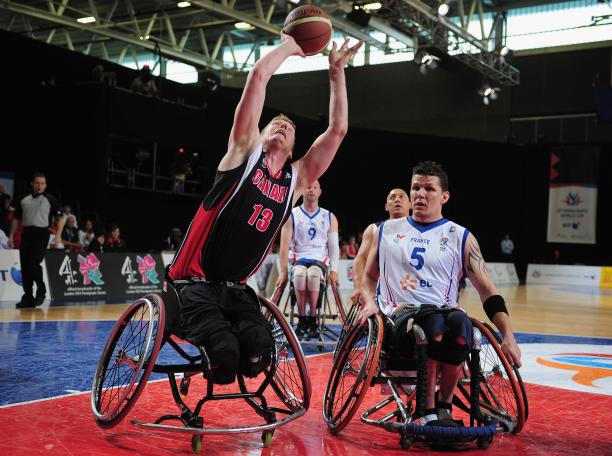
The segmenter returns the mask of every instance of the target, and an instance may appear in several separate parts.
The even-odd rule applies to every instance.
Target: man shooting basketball
[[[267,83],[283,62],[292,55],[304,56],[303,51],[290,36],[282,34],[282,43],[256,63],[249,74],[241,99],[236,109],[227,151],[219,164],[214,183],[196,214],[169,269],[168,277],[178,285],[182,304],[181,324],[185,338],[192,343],[205,348],[213,366],[211,381],[223,384],[232,383],[237,372],[249,376],[256,376],[266,365],[266,355],[273,348],[273,340],[254,291],[246,286],[246,281],[259,267],[295,203],[311,183],[320,177],[330,164],[347,131],[348,125],[348,108],[344,67],[357,51],[361,43],[349,49],[348,40],[338,49],[335,42],[329,54],[330,101],[328,128],[317,138],[303,158],[292,164],[287,162],[292,155],[295,139],[295,124],[284,115],[276,116],[260,133],[259,123],[264,103]]]

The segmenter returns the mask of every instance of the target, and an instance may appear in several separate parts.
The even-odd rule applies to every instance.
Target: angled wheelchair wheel
[[[272,326],[272,332],[275,342],[275,357],[273,364],[275,371],[271,381],[271,385],[280,400],[291,410],[308,409],[311,395],[311,383],[302,349],[292,328],[288,323],[277,306],[267,299],[260,297],[263,313]]]
[[[164,338],[164,323],[165,315],[163,303],[159,296],[150,294],[132,304],[121,316],[115,325],[99,361],[92,386],[91,405],[97,424],[104,428],[110,428],[118,424],[132,408],[144,388],[153,368]]]
[[[357,411],[367,392],[373,377],[377,371],[383,339],[383,322],[380,314],[368,319],[367,324],[352,328],[348,333],[345,340],[338,350],[326,388],[323,404],[323,416],[331,433],[337,434],[346,426]]]
[[[481,413],[486,417],[503,420],[511,425],[513,433],[518,434],[522,429],[527,417],[527,399],[521,377],[517,369],[509,363],[501,348],[501,341],[496,332],[492,330],[490,326],[476,319],[472,319],[473,326],[478,328],[482,334],[482,344],[479,356],[479,399],[478,403]],[[468,361],[464,366],[464,379],[460,381],[459,390],[465,401],[469,404],[469,394],[471,374]]]
[[[333,360],[335,361],[342,345],[353,326],[354,322],[359,310],[359,304],[355,304],[350,307],[348,312],[345,316],[342,322],[342,328],[335,347],[334,346]]]

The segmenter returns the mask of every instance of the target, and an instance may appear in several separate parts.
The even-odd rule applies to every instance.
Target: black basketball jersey
[[[172,280],[187,279],[196,277],[214,281],[244,281],[257,270],[265,258],[282,226],[291,212],[294,191],[297,180],[297,170],[295,166],[287,163],[275,176],[270,175],[261,144],[243,164],[232,170],[217,172],[213,186],[207,195],[191,223],[183,241],[169,269],[169,275]]]

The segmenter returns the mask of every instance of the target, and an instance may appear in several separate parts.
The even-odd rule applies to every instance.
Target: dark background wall
[[[475,91],[480,82],[462,65],[424,77],[409,63],[347,69],[351,128],[331,167],[322,179],[323,193],[321,204],[337,214],[344,234],[359,232],[373,220],[384,218],[383,202],[389,189],[397,186],[408,188],[411,169],[419,160],[439,160],[450,173],[451,197],[444,214],[472,230],[490,261],[498,258],[500,238],[508,231],[516,243],[520,262],[547,260],[554,246],[546,244],[549,153],[554,144],[529,144],[521,146],[505,142],[511,116],[593,111],[592,81],[597,70],[601,79],[609,81],[610,53],[608,49],[522,58],[515,61],[522,72],[522,86],[502,92],[501,98],[485,109]],[[223,88],[210,95],[202,89],[163,81],[162,94],[167,102],[88,82],[94,65],[102,62],[107,70],[117,71],[118,87],[128,87],[135,71],[0,31],[0,49],[10,66],[0,76],[0,88],[5,116],[0,143],[0,169],[17,173],[17,195],[23,194],[32,171],[43,170],[49,175],[49,189],[82,213],[96,212],[106,221],[119,223],[130,247],[140,250],[157,249],[172,226],[186,228],[201,198],[111,187],[107,183],[106,171],[110,142],[117,137],[158,144],[170,154],[179,147],[201,151],[202,162],[213,171],[226,149],[228,135],[240,90]],[[298,157],[326,127],[328,84],[325,72],[275,76],[270,83],[262,125],[280,110],[293,116],[298,125],[296,150]],[[597,246],[560,245],[565,260],[593,264],[612,264],[612,223],[605,214],[612,198],[611,143],[598,141],[601,151]],[[205,176],[201,194],[209,187],[213,172]],[[170,155],[160,161],[170,163]]]

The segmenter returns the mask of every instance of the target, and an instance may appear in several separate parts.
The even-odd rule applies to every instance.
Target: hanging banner
[[[134,300],[144,295],[161,291],[164,274],[164,268],[161,254],[133,253],[80,253],[51,252],[46,255],[47,270],[54,300],[100,300],[121,302]]]
[[[555,148],[551,154],[548,222],[547,243],[596,244],[596,239],[597,182],[599,159],[599,148],[586,146]]]

